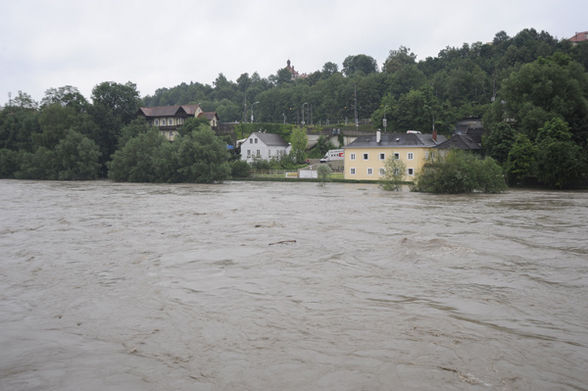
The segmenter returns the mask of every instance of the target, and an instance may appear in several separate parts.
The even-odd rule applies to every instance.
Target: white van
[[[344,150],[342,149],[334,149],[327,151],[327,152],[324,157],[320,159],[320,162],[323,163],[331,161],[339,160],[343,160],[344,158]]]

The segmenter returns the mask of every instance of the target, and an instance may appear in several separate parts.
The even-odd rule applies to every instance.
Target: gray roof
[[[140,107],[140,112],[147,117],[165,117],[182,116],[189,115],[194,116],[199,106],[200,105],[194,104],[196,105],[177,105],[167,106],[145,107]]]
[[[262,142],[268,146],[282,146],[287,147],[288,145],[281,136],[277,134],[258,132],[254,132],[253,134],[257,135],[257,136]]]
[[[444,142],[446,139],[443,135],[438,135],[436,143],[432,138],[432,134],[408,133],[381,133],[381,139],[380,143],[376,143],[376,135],[361,136],[343,148],[379,148],[402,147],[433,147],[440,143]]]
[[[436,146],[436,148],[443,149],[452,149],[473,150],[477,150],[481,149],[481,143],[477,142],[469,135],[456,133],[451,138],[444,142]]]

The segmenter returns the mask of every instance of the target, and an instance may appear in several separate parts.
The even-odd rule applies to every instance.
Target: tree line
[[[362,54],[347,56],[341,67],[332,62],[325,63],[322,69],[300,76],[285,67],[266,78],[244,72],[234,83],[220,73],[212,85],[193,83],[158,89],[153,96],[139,97],[135,84],[107,82],[97,85],[92,92],[90,104],[75,87],[67,86],[48,90],[40,103],[35,102],[25,93],[20,92],[0,113],[0,173],[2,177],[67,179],[89,179],[107,176],[114,156],[133,138],[148,132],[134,121],[139,106],[199,103],[205,111],[216,111],[222,121],[261,121],[266,123],[332,125],[363,119],[371,121],[371,127],[391,131],[414,129],[429,131],[433,128],[449,136],[459,118],[481,117],[488,134],[483,141],[484,153],[500,163],[510,184],[539,184],[560,188],[572,186],[586,181],[588,124],[588,42],[573,44],[566,40],[557,40],[548,33],[526,28],[512,38],[503,32],[497,33],[492,41],[445,48],[436,56],[419,61],[409,48],[403,47],[391,51],[380,68],[373,57]]]

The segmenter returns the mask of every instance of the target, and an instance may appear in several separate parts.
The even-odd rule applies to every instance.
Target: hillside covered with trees
[[[417,56],[404,46],[392,51],[380,68],[373,57],[363,54],[351,55],[344,59],[341,69],[334,62],[326,62],[320,70],[301,75],[288,66],[265,78],[245,72],[234,82],[219,74],[212,86],[193,82],[156,90],[154,95],[140,98],[134,83],[101,82],[94,89],[89,103],[75,87],[68,86],[49,89],[40,104],[21,91],[0,113],[0,177],[12,178],[90,179],[108,176],[109,161],[133,139],[149,131],[135,121],[138,107],[198,103],[206,111],[216,111],[223,122],[249,121],[253,110],[256,122],[298,124],[304,123],[319,126],[353,123],[357,119],[370,128],[384,128],[382,119],[387,118],[387,131],[419,130],[429,131],[433,128],[449,137],[459,119],[472,117],[483,118],[486,135],[483,144],[485,153],[501,164],[510,184],[536,183],[562,189],[586,181],[588,141],[588,42],[573,44],[566,40],[557,40],[546,32],[525,29],[512,38],[503,32],[497,33],[491,42],[466,44],[458,48],[447,47],[436,56],[417,61]]]

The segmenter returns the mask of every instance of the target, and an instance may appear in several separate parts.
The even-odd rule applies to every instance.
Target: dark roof
[[[167,106],[145,107],[141,107],[139,111],[147,117],[163,117],[184,116],[189,115],[194,116],[200,105],[194,104],[196,105],[177,105]]]
[[[382,133],[380,143],[376,143],[376,135],[361,136],[343,148],[371,148],[386,147],[386,148],[398,146],[399,147],[433,147],[439,143],[445,142],[446,138],[441,135],[437,135],[437,143],[432,138],[432,134],[410,133]]]
[[[215,118],[218,119],[218,116],[216,112],[202,112],[198,115],[198,119],[199,118],[203,117],[210,121],[211,120]]]
[[[267,133],[257,132],[252,133],[256,135],[265,144],[269,146],[288,146],[288,145],[281,136],[277,134]]]
[[[452,149],[473,150],[477,150],[481,149],[481,143],[475,141],[471,136],[466,134],[456,133],[449,139],[443,142],[436,146],[436,148],[443,149]]]

